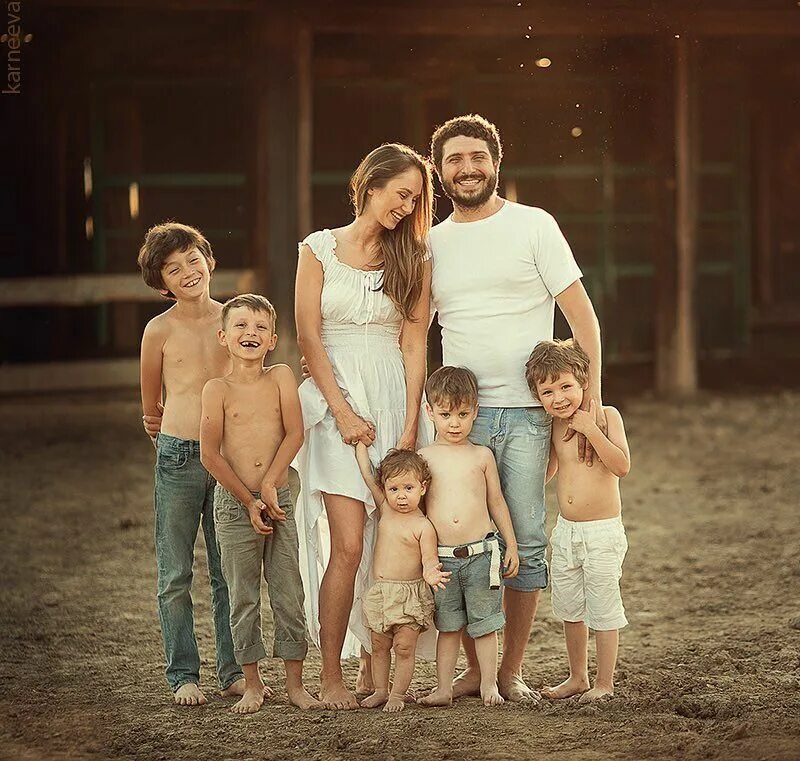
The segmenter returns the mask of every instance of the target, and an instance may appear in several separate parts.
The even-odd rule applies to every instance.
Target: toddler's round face
[[[401,514],[414,512],[418,509],[423,496],[426,490],[426,485],[420,481],[417,475],[411,471],[406,471],[387,478],[383,485],[387,501],[391,509]]]

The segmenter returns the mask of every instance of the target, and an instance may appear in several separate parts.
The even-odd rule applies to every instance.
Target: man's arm
[[[286,520],[285,511],[278,505],[276,485],[283,477],[303,443],[304,437],[304,426],[295,377],[289,366],[281,364],[275,366],[268,371],[278,386],[284,437],[263,477],[260,490],[262,498],[267,507],[267,512],[271,519]]]
[[[594,398],[597,412],[597,423],[601,430],[607,429],[603,410],[601,392],[602,354],[600,328],[592,303],[581,281],[577,280],[555,297],[556,302],[567,320],[574,338],[586,352],[590,360],[588,385],[581,408],[588,411],[590,402]],[[578,448],[579,460],[591,466],[593,459],[593,452],[591,444],[587,444],[585,436],[581,434],[578,440]],[[564,440],[571,438],[574,434],[568,430]]]
[[[155,444],[155,437],[160,429],[160,420],[163,409],[162,400],[163,347],[165,342],[165,336],[163,331],[155,320],[151,320],[145,328],[141,344],[140,367],[140,382],[144,427]],[[159,422],[156,428],[147,425],[147,417],[157,417]]]
[[[242,482],[220,452],[224,423],[224,408],[223,383],[218,379],[212,379],[205,384],[202,394],[202,407],[200,437],[201,462],[208,472],[243,505],[247,508],[253,528],[260,534],[267,535],[272,533],[272,528],[264,523],[261,517],[261,511],[265,506],[261,500],[253,497],[250,491]]]
[[[579,410],[574,414],[569,424],[571,428],[584,434],[592,445],[597,455],[606,467],[615,475],[620,478],[626,476],[630,469],[630,455],[621,415],[613,406],[605,409],[608,428],[607,434],[603,433],[595,422],[594,410],[592,401],[589,413]]]
[[[381,506],[385,500],[385,494],[381,486],[375,478],[372,471],[372,467],[366,445],[362,441],[358,441],[355,446],[355,453],[357,462],[363,478],[372,495],[377,507]]]
[[[490,516],[505,541],[506,547],[506,555],[504,559],[505,570],[504,577],[509,578],[516,576],[518,571],[519,565],[517,542],[508,506],[502,492],[498,471],[494,457],[490,450],[484,448],[483,454],[487,493],[487,504]]]

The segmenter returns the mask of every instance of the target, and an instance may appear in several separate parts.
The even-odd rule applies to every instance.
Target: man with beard
[[[601,349],[599,323],[580,279],[582,274],[554,218],[543,210],[499,198],[497,188],[502,149],[497,127],[478,114],[453,118],[438,128],[432,138],[431,153],[440,182],[455,208],[450,216],[431,230],[430,238],[433,258],[432,301],[442,330],[443,364],[468,367],[478,377],[479,412],[469,439],[493,450],[518,542],[520,565],[518,576],[504,581],[504,606],[507,620],[498,683],[502,695],[511,701],[538,700],[540,696],[523,682],[522,661],[541,592],[547,585],[544,483],[550,448],[550,419],[527,387],[524,368],[533,345],[553,337],[554,304],[558,304],[570,326],[573,336],[589,355],[590,376],[582,407],[588,410],[593,398],[595,410],[602,410],[600,387]],[[453,697],[480,693],[480,673],[472,639],[463,635],[468,667],[453,683]],[[594,455],[582,436],[579,440],[579,458],[591,466]]]

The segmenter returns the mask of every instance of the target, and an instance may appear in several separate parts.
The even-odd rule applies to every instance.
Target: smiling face
[[[365,212],[378,221],[384,228],[392,230],[406,218],[412,214],[423,189],[423,178],[421,172],[415,167],[411,167],[389,179],[383,187],[377,188],[370,188],[367,192],[367,201]]]
[[[550,378],[545,381],[536,383],[537,394],[546,412],[554,417],[565,419],[571,417],[580,406],[583,400],[583,392],[589,383],[580,384],[572,372],[563,372],[554,378]]]
[[[467,208],[477,208],[486,203],[494,194],[497,188],[498,179],[497,174],[499,166],[494,164],[486,140],[460,135],[446,141],[443,147],[442,156],[441,181],[447,195],[456,205]]]
[[[201,298],[208,295],[211,271],[208,260],[198,249],[193,247],[184,251],[175,251],[166,258],[161,268],[161,276],[164,286],[160,293],[166,296],[172,294],[175,298],[188,300]]]
[[[435,402],[426,406],[427,413],[434,425],[438,438],[453,444],[457,444],[466,440],[471,431],[478,412],[478,406],[465,403],[456,406],[452,406]]]
[[[218,334],[220,343],[227,347],[232,357],[244,360],[257,360],[262,361],[266,354],[275,347],[277,339],[272,318],[268,313],[254,310],[246,306],[241,306],[230,309],[223,327]]]
[[[398,513],[405,514],[414,512],[418,509],[423,496],[426,491],[426,484],[422,483],[416,473],[410,470],[395,474],[385,480],[383,487],[387,502],[391,509]]]

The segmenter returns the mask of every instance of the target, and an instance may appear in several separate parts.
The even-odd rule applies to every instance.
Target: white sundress
[[[405,424],[406,390],[404,365],[399,343],[402,315],[381,288],[383,272],[361,270],[342,263],[336,256],[336,239],[329,229],[311,233],[300,245],[308,245],[323,267],[323,284],[321,296],[321,336],[339,386],[355,413],[374,424],[377,437],[368,452],[375,467],[390,449],[397,444]],[[341,658],[358,656],[362,645],[371,652],[370,634],[362,619],[361,603],[371,583],[371,567],[377,527],[376,505],[358,469],[353,447],[343,442],[328,404],[312,378],[308,378],[299,387],[305,432],[305,441],[294,462],[301,481],[296,515],[300,542],[300,563],[305,593],[305,610],[309,634],[319,647],[319,588],[330,554],[330,532],[321,493],[346,496],[364,502],[367,513],[364,531],[363,552],[355,583],[354,601]],[[421,657],[434,658],[436,632],[432,629],[419,639],[418,653]],[[423,447],[432,440],[425,417],[421,415],[418,445]]]

